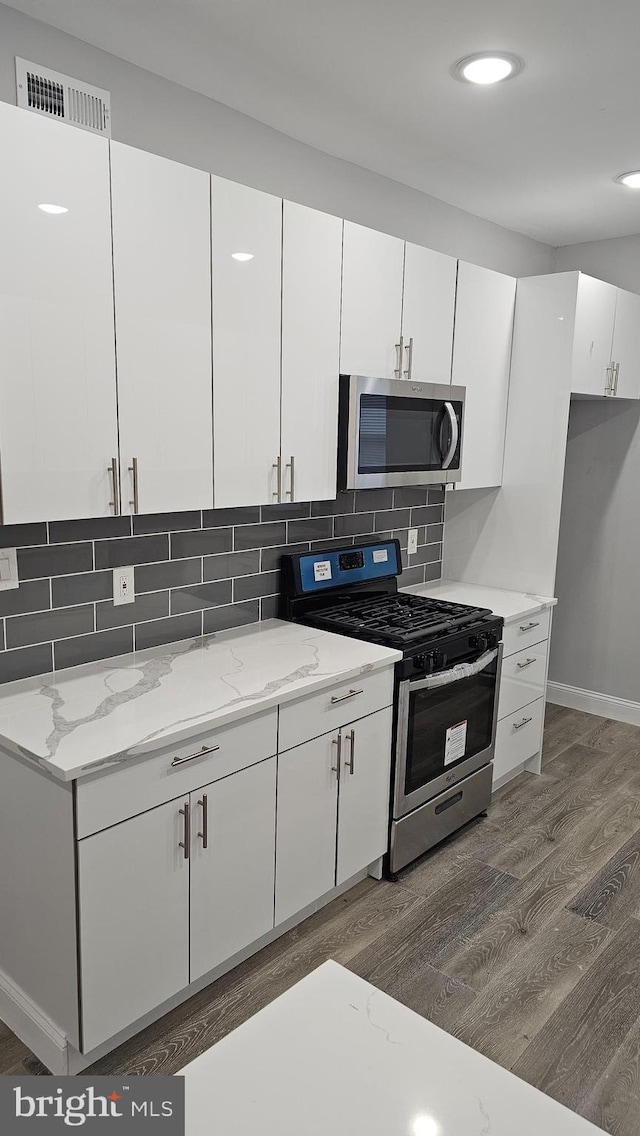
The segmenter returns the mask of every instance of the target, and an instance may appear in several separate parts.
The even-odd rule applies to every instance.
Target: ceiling
[[[640,4],[633,0],[309,0],[6,0],[11,6],[138,65],[235,108],[303,142],[424,191],[475,214],[555,246],[640,232],[640,194],[612,182],[617,173],[640,167]],[[526,61],[520,77],[483,89],[456,81],[449,75],[452,63],[470,52],[494,49],[513,51]]]

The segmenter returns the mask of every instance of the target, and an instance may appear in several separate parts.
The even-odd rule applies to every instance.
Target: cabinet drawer
[[[497,728],[493,778],[494,782],[535,756],[540,750],[545,701],[541,698],[499,721]]]
[[[273,709],[249,719],[200,734],[171,747],[165,746],[155,755],[125,763],[121,768],[114,767],[79,781],[77,787],[77,836],[82,838],[158,805],[275,755],[277,747],[277,710]],[[214,750],[177,765],[171,763],[197,755],[202,750]]]
[[[513,654],[503,659],[499,698],[498,718],[502,719],[544,695],[548,642],[546,640],[541,643]]]
[[[280,707],[279,730],[279,751],[282,752],[390,705],[393,697],[393,667],[361,676]]]
[[[551,613],[548,609],[505,626],[503,633],[504,653],[505,657],[547,639],[549,635]]]

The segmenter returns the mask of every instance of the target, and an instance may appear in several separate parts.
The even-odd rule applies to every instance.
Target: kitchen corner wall
[[[402,586],[437,579],[441,576],[444,494],[442,487],[342,492],[332,501],[42,523],[0,527],[0,547],[18,547],[19,589],[0,591],[0,683],[251,623],[277,615],[280,555],[397,536],[403,550]],[[113,567],[135,565],[135,603],[114,607],[112,603]],[[406,554],[408,528],[418,528],[418,551],[410,557]]]

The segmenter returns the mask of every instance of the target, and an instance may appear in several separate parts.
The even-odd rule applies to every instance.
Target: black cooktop
[[[343,596],[338,600],[308,612],[304,621],[322,629],[369,639],[394,647],[402,648],[418,641],[426,641],[483,619],[491,614],[488,609],[476,608],[409,593],[389,593],[355,596]]]

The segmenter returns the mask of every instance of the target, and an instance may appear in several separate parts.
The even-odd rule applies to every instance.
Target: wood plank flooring
[[[329,957],[334,959],[615,1136],[637,1136],[640,1131],[640,729],[550,705],[547,709],[542,776],[523,774],[497,794],[487,819],[479,819],[402,873],[397,883],[367,880],[96,1064],[92,1073],[174,1073]],[[46,1072],[32,1054],[0,1023],[0,1074]]]

